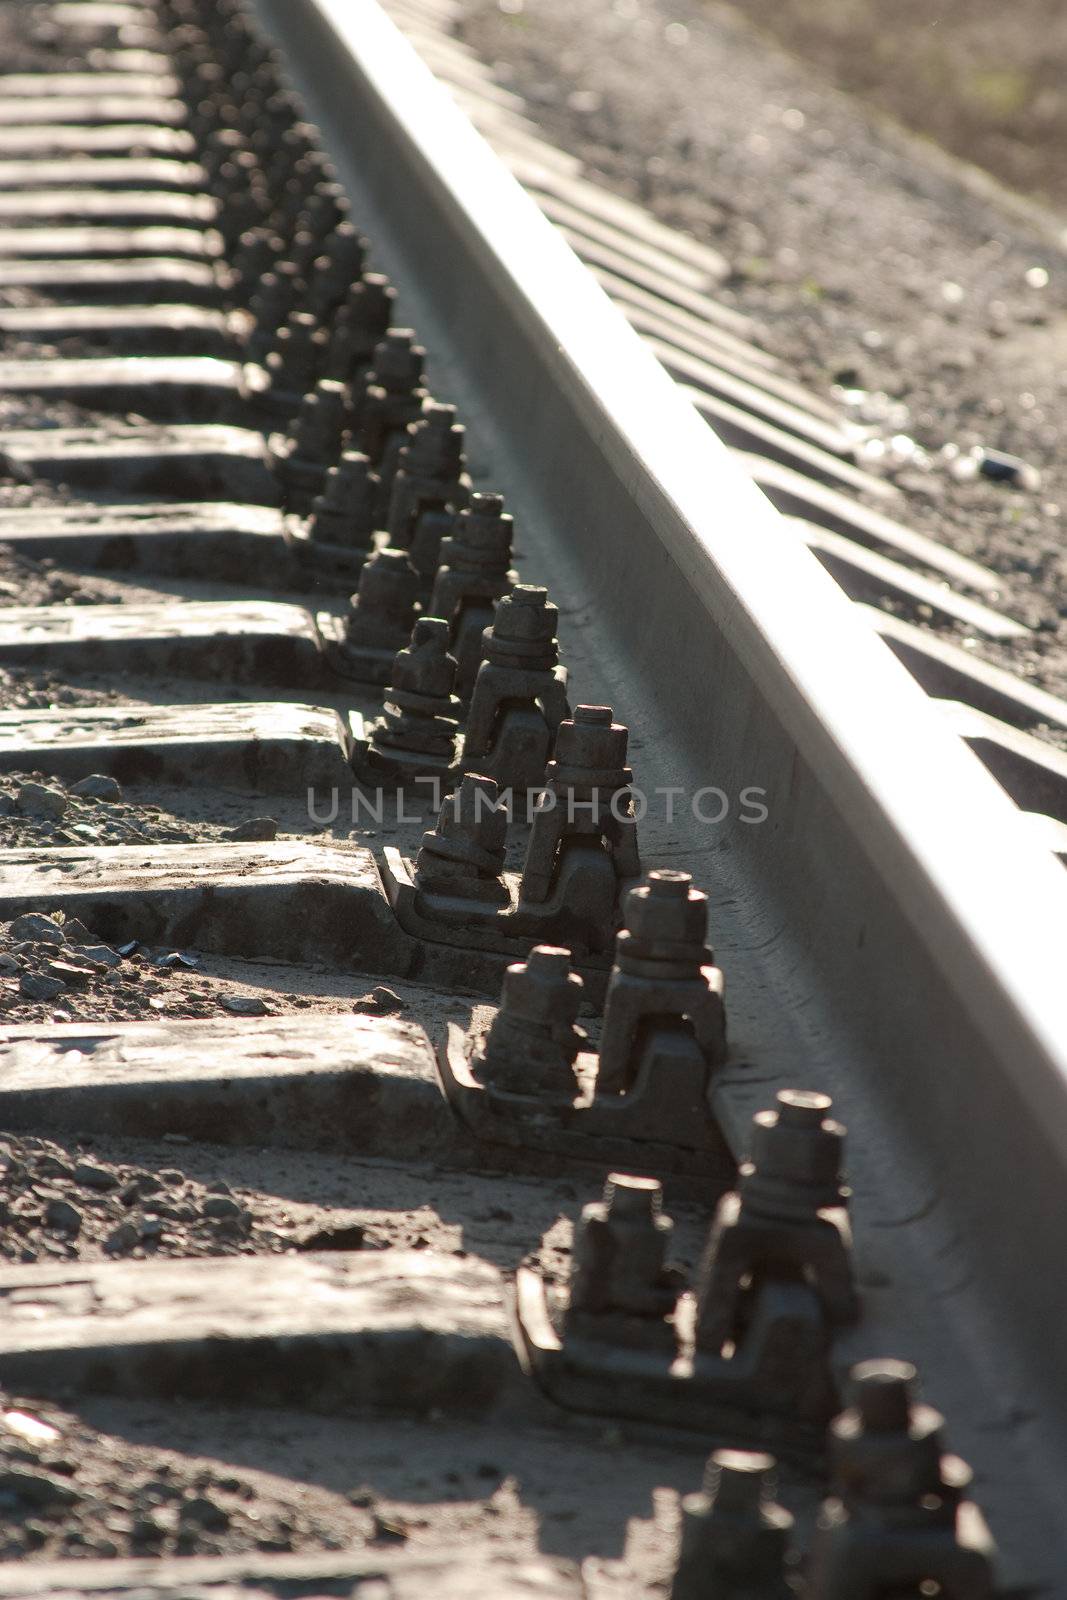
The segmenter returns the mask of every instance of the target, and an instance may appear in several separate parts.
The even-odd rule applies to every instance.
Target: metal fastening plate
[[[157,706],[94,706],[38,710],[0,709],[0,771],[37,770],[73,783],[89,772],[110,774],[121,783],[145,781],[192,786],[198,783],[225,784],[260,792],[286,793],[351,784],[351,736],[341,716],[335,709],[270,701]]]
[[[132,939],[194,945],[199,949],[237,956],[267,956],[290,961],[337,960],[343,967],[402,976],[410,971],[418,950],[397,924],[385,899],[373,854],[362,846],[294,841],[244,845],[235,843],[13,850],[5,852],[0,870],[0,920],[7,921],[31,910],[77,917],[107,943],[122,944]]]
[[[651,1423],[659,1427],[699,1431],[706,1448],[718,1439],[736,1448],[768,1449],[780,1457],[817,1472],[823,1455],[825,1426],[837,1407],[831,1386],[810,1397],[795,1390],[804,1362],[792,1374],[786,1352],[817,1329],[817,1310],[810,1292],[801,1284],[773,1284],[763,1288],[743,1345],[726,1358],[621,1346],[591,1338],[561,1337],[553,1323],[544,1278],[530,1267],[520,1267],[515,1282],[515,1312],[520,1338],[534,1377],[549,1396],[566,1409]],[[677,1316],[685,1316],[685,1300]]]
[[[422,894],[416,889],[413,868],[396,847],[386,846],[383,852],[382,881],[399,923],[411,936],[432,945],[500,955],[512,960],[524,960],[533,944],[558,942],[559,920],[553,902],[538,907],[518,903],[519,874],[505,873],[502,877],[510,892],[510,905],[500,907],[442,894]],[[585,951],[573,939],[569,944],[575,954],[574,969],[583,977],[591,1000],[601,999],[610,969],[610,954]],[[497,998],[500,981],[490,992]]]
[[[729,1190],[736,1178],[736,1165],[706,1105],[677,1107],[688,1117],[688,1143],[672,1142],[654,1122],[656,1107],[641,1093],[594,1102],[596,1060],[590,1051],[579,1056],[576,1066],[580,1085],[572,1101],[508,1093],[480,1084],[470,1068],[468,1036],[454,1022],[435,1040],[440,1080],[450,1106],[478,1142],[532,1155],[531,1165],[540,1173],[545,1172],[545,1157],[557,1159],[552,1169],[592,1165],[600,1172],[613,1169],[661,1178],[672,1196],[686,1196],[704,1204]]]

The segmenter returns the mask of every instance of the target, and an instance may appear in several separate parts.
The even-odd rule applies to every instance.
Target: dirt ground
[[[1004,579],[998,605],[1034,630],[1005,647],[954,629],[958,643],[1063,695],[1067,692],[1067,637],[1063,508],[1067,503],[1060,420],[1067,317],[1064,221],[939,152],[831,83],[752,24],[763,0],[738,8],[696,0],[586,0],[579,30],[569,0],[464,0],[457,33],[525,103],[548,139],[580,156],[591,176],[722,252],[732,268],[717,296],[752,317],[758,339],[819,395],[835,395],[850,418],[870,430],[860,460],[904,491],[898,519],[993,567]],[[966,475],[960,460],[976,447],[1010,452],[1039,471],[1026,489]]]
[[[1067,88],[1063,79],[1067,52],[1067,12],[1058,0],[1019,0],[1009,9],[998,0],[895,0],[891,7],[868,0],[738,0],[736,10],[845,90],[853,92],[956,155],[988,170],[1014,189],[1061,205],[1067,204],[1067,178],[1061,158],[1067,136]]]

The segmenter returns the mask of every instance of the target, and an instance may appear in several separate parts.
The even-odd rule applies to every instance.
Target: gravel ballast
[[[578,26],[566,0],[463,0],[457,32],[525,102],[547,138],[583,159],[590,175],[723,252],[732,266],[720,297],[753,317],[762,341],[819,394],[836,393],[845,412],[875,429],[863,464],[892,478],[906,494],[900,518],[1003,574],[1002,608],[1035,628],[1030,638],[1003,646],[952,631],[980,654],[1067,694],[1067,637],[1063,519],[1067,490],[1060,445],[1067,307],[1064,219],[1013,197],[985,176],[917,140],[841,93],[756,31],[733,8],[687,0],[589,0]],[[1026,489],[972,475],[967,458],[976,446],[1009,452],[1038,470],[1040,487]]]

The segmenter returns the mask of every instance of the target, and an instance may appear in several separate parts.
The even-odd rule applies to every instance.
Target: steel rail
[[[505,491],[518,516],[525,575],[548,583],[564,614],[563,645],[582,700],[603,699],[630,725],[638,784],[766,790],[767,822],[703,827],[681,801],[671,825],[649,813],[644,834],[646,865],[684,865],[711,894],[718,955],[727,975],[735,1060],[721,1087],[722,1114],[737,1137],[773,1082],[827,1089],[850,1128],[857,1231],[881,1282],[867,1284],[867,1317],[845,1353],[905,1352],[921,1359],[931,1397],[954,1417],[954,1440],[976,1462],[1015,1577],[1055,1574],[1066,1536],[1053,1506],[1067,1475],[1067,1374],[1049,1331],[1067,1322],[1059,1217],[1067,1199],[1067,1027],[1061,947],[1067,904],[1062,868],[1031,839],[1007,797],[784,523],[376,3],[371,0],[260,0],[260,14],[279,41],[384,268],[396,274],[404,315],[434,354],[433,390],[460,405],[482,482]]]

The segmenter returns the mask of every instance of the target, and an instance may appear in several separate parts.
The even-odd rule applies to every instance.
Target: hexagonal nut
[[[779,1093],[775,1109],[758,1112],[753,1119],[749,1157],[750,1163],[760,1177],[824,1189],[829,1197],[825,1203],[831,1203],[840,1186],[845,1136],[845,1128],[828,1116],[833,1104],[829,1097],[812,1091],[786,1090]]]
[[[571,970],[571,953],[566,949],[544,945],[534,947],[525,963],[512,964],[507,968],[502,987],[501,1010],[533,1022],[574,1024],[584,991],[583,979]]]
[[[661,941],[702,945],[706,939],[708,899],[704,893],[693,889],[690,875],[679,871],[662,870],[649,873],[646,882],[631,890],[626,898],[625,925],[633,938],[643,944],[652,944]]]
[[[513,587],[497,604],[491,633],[493,637],[508,641],[538,643],[552,641],[555,637],[558,620],[558,609],[549,603],[547,590],[531,585],[520,584]]]

